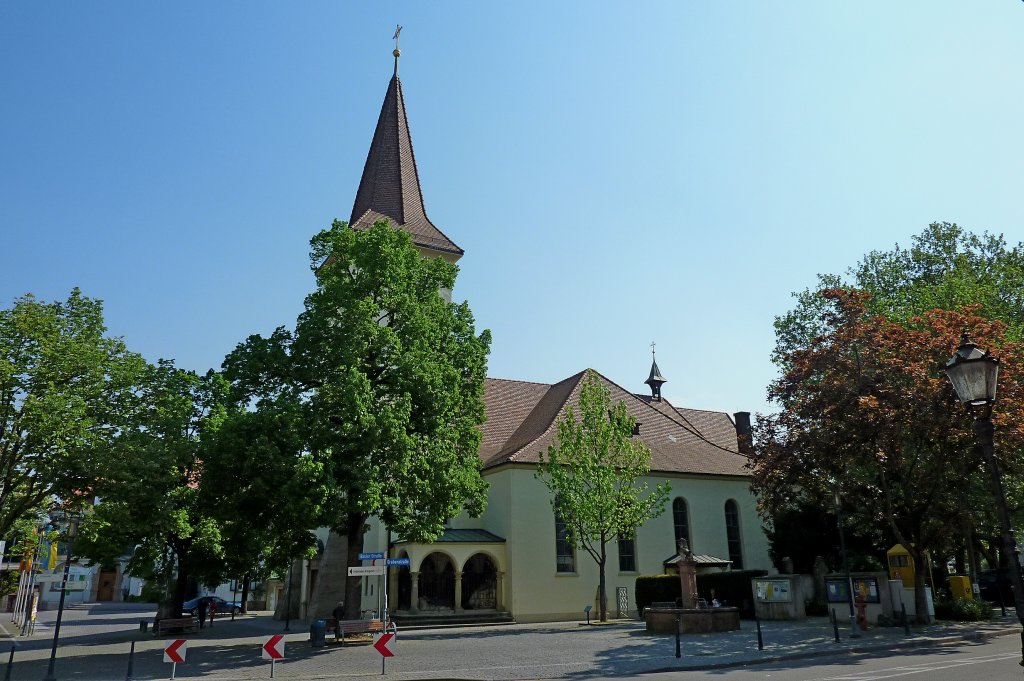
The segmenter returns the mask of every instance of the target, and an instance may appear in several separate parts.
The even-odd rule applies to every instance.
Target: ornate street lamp
[[[66,594],[66,587],[68,580],[74,542],[77,535],[81,516],[76,512],[67,517],[68,525],[66,537],[68,543],[57,616],[47,674],[42,681],[57,681],[54,672],[55,661]]]
[[[991,420],[992,408],[995,400],[999,361],[973,343],[965,332],[956,353],[945,365],[945,372],[950,379],[959,399],[971,411],[975,418],[974,431],[982,448],[983,455],[990,475],[1001,530],[1003,554],[1009,559],[1015,609],[1020,622],[1024,627],[1024,581],[1003,488],[994,450],[994,427]],[[1020,664],[1024,667],[1024,628],[1021,632],[1022,656]]]

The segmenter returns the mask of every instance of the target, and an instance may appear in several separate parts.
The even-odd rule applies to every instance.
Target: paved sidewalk
[[[681,658],[675,658],[675,636],[646,634],[642,622],[625,621],[587,627],[576,622],[401,631],[386,667],[387,677],[399,681],[422,679],[485,679],[499,681],[558,678],[617,677],[669,670],[700,670],[792,660],[819,656],[854,655],[910,647],[972,644],[987,637],[1016,634],[1021,630],[1014,617],[998,618],[986,623],[945,623],[912,629],[908,638],[902,628],[873,628],[858,639],[849,639],[847,629],[840,631],[841,643],[834,642],[832,627],[824,617],[798,622],[762,622],[764,651],[758,650],[755,624],[744,620],[741,631],[681,637]],[[172,665],[161,662],[164,642],[138,631],[138,620],[152,617],[152,609],[104,604],[66,609],[56,667],[56,678],[83,681],[125,680],[131,641],[136,643],[133,679],[169,679]],[[187,660],[176,669],[176,678],[233,681],[270,678],[270,663],[259,658],[260,645],[271,634],[281,633],[284,624],[266,613],[216,621],[215,626],[187,636]],[[308,644],[308,623],[292,622],[292,632],[286,636],[286,659],[276,664],[275,679],[353,679],[381,677],[381,658],[367,642],[346,646],[332,644],[315,651]],[[7,662],[10,640],[19,642],[11,681],[36,681],[45,675],[52,637],[52,613],[41,613],[36,633],[28,638],[0,639],[0,671]]]

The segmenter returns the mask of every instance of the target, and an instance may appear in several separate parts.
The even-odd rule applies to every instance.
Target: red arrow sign
[[[262,646],[262,658],[274,660],[283,659],[284,655],[284,647],[285,643],[283,635],[279,634],[270,637]]]
[[[186,657],[186,640],[184,639],[169,641],[164,648],[163,662],[179,663],[184,662]]]
[[[387,646],[395,634],[393,633],[384,633],[375,636],[374,639],[373,647],[385,658],[394,656],[394,654]]]

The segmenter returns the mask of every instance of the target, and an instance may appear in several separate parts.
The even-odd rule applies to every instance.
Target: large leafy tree
[[[217,431],[207,438],[202,447],[202,480],[200,486],[200,503],[206,515],[218,519],[227,573],[236,578],[244,578],[242,601],[245,608],[250,580],[264,580],[275,574],[283,574],[293,557],[314,555],[316,538],[309,529],[319,525],[324,517],[328,491],[323,474],[323,466],[304,450],[298,425],[303,413],[287,400],[264,400],[256,410],[244,410],[229,414]]]
[[[1024,347],[1007,338],[1006,324],[978,316],[976,308],[957,311],[935,310],[897,322],[869,311],[870,294],[834,288],[820,292],[819,335],[783,356],[784,375],[769,387],[769,396],[783,408],[780,413],[760,418],[753,487],[759,497],[762,513],[770,519],[807,501],[828,508],[837,489],[852,523],[887,528],[892,538],[907,547],[920,570],[925,564],[924,551],[944,547],[952,528],[962,528],[964,511],[984,488],[982,464],[967,418],[940,368],[956,349],[961,331],[970,330],[979,343],[1002,358],[1000,409],[996,413],[998,450],[1007,469],[1019,470],[1018,456],[1024,437]],[[919,604],[923,598],[924,576],[917,580]]]
[[[81,539],[75,550],[99,562],[107,564],[126,552],[132,553],[131,572],[165,586],[167,597],[160,605],[159,616],[177,616],[191,580],[213,584],[221,582],[226,568],[221,525],[202,498],[203,493],[217,494],[223,481],[204,480],[201,452],[204,440],[215,433],[229,413],[226,382],[212,371],[204,375],[179,369],[166,359],[151,369],[138,394],[142,407],[116,438],[111,456],[97,472],[99,476],[95,489],[102,501],[83,525]]]
[[[259,402],[269,399],[290,401],[304,412],[299,426],[307,450],[322,466],[331,491],[329,527],[348,537],[347,565],[357,565],[368,518],[376,514],[396,534],[412,541],[430,541],[442,533],[445,521],[465,509],[473,516],[483,511],[486,487],[479,473],[479,425],[484,419],[482,396],[490,338],[488,330],[477,335],[469,305],[450,303],[442,293],[453,289],[458,268],[442,259],[421,257],[406,234],[381,221],[368,230],[354,230],[336,220],[330,229],[317,234],[311,241],[311,265],[317,281],[292,332],[280,327],[269,337],[252,336],[226,358],[224,368],[240,399]],[[345,604],[351,616],[359,604],[359,580],[347,579]]]
[[[932,223],[912,239],[908,247],[896,246],[890,250],[870,252],[843,275],[820,274],[817,287],[798,293],[795,308],[775,320],[777,341],[774,359],[784,373],[796,350],[810,347],[816,337],[829,333],[834,303],[827,292],[845,288],[870,294],[863,301],[866,311],[902,324],[933,309],[952,310],[974,305],[979,316],[1004,322],[1006,338],[1018,341],[1024,340],[1024,244],[1009,244],[1003,236],[986,233],[977,235],[951,222]],[[982,552],[993,566],[997,560],[995,546],[999,544],[994,515],[989,511],[987,483],[971,479],[957,489],[968,509],[955,531],[946,534],[948,550],[959,557],[965,544]],[[1005,482],[1014,507],[1024,505],[1024,488],[1016,476],[1011,475]],[[785,519],[773,518],[772,523]]]
[[[17,299],[12,308],[0,310],[0,537],[7,535],[16,523],[56,496],[67,500],[90,490],[103,463],[110,458],[118,431],[135,407],[135,389],[147,365],[141,357],[128,351],[123,341],[106,335],[101,302],[84,296],[75,288],[66,301],[45,303],[30,295]]]
[[[551,491],[553,509],[566,525],[570,544],[575,548],[582,548],[593,558],[599,569],[599,604],[601,621],[607,621],[606,567],[608,542],[614,538],[633,539],[637,527],[664,512],[670,491],[668,482],[650,489],[640,478],[650,473],[651,452],[641,440],[633,437],[636,422],[622,402],[613,404],[608,390],[595,372],[588,370],[579,392],[579,414],[571,406],[557,422],[557,441],[549,447],[546,461],[543,456],[537,475]]]

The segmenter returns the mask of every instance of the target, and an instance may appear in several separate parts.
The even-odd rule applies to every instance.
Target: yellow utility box
[[[914,562],[909,553],[902,544],[897,544],[890,549],[887,553],[887,558],[889,566],[889,573],[890,579],[903,581],[904,586],[909,588],[915,586],[915,575]]]
[[[973,594],[969,576],[959,576],[953,575],[948,577],[950,586],[951,593],[954,598],[960,598],[973,599]]]

